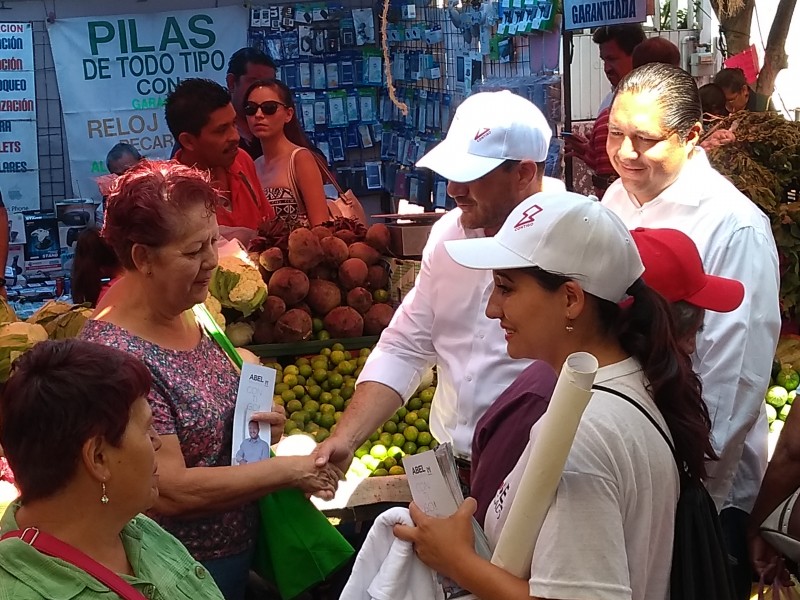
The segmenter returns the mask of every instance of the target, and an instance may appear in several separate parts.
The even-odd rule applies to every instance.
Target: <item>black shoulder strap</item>
[[[669,447],[674,458],[677,464],[680,464],[673,444],[660,425],[656,421],[650,413],[644,409],[641,405],[625,394],[616,390],[600,385],[593,385],[591,389],[599,390],[619,397],[625,400],[634,406],[647,418],[660,434]]]

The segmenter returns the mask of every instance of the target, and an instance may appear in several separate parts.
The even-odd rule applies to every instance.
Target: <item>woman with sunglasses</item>
[[[261,141],[263,156],[255,161],[258,177],[267,197],[277,216],[292,228],[300,226],[316,226],[329,219],[326,196],[324,190],[321,170],[310,144],[297,119],[292,93],[285,84],[277,80],[261,80],[253,84],[246,93],[244,109],[251,132]]]

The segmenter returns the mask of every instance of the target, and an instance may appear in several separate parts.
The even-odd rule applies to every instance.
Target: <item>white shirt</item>
[[[739,280],[745,287],[744,301],[738,309],[730,313],[706,312],[704,328],[698,335],[694,366],[703,381],[703,395],[711,416],[714,447],[721,460],[708,466],[710,477],[706,485],[718,508],[735,507],[750,513],[766,468],[768,424],[765,417],[764,400],[780,329],[778,257],[768,218],[746,197],[710,165],[704,152],[697,150],[674,183],[656,198],[642,206],[624,188],[621,180],[614,181],[601,202],[620,216],[628,227],[673,228],[686,233],[696,244],[707,273]]]
[[[461,209],[455,209],[443,216],[434,226],[423,252],[421,269],[413,289],[404,299],[365,365],[357,382],[371,381],[381,383],[396,391],[406,401],[412,396],[420,382],[421,375],[432,365],[437,364],[438,384],[430,415],[430,430],[439,442],[452,442],[456,456],[470,457],[474,427],[481,416],[507,386],[530,364],[531,360],[515,360],[508,356],[503,332],[497,320],[486,318],[485,311],[493,286],[492,271],[466,269],[454,262],[444,248],[444,241],[484,236],[482,230],[466,230],[460,223]]]
[[[555,496],[536,541],[529,581],[530,596],[546,598],[569,598],[573,600],[667,600],[671,570],[675,515],[679,492],[678,470],[669,446],[641,412],[625,400],[607,392],[595,391],[581,420]],[[645,388],[644,376],[638,361],[630,358],[598,370],[595,382],[628,395],[648,412],[669,436],[669,429]],[[501,486],[486,514],[485,530],[492,546],[496,545],[515,497],[535,439],[541,426],[540,420],[531,428],[531,440],[517,464]]]
[[[395,507],[379,515],[372,526],[354,564],[351,575],[341,595],[339,600],[444,600],[444,591],[438,580],[437,573],[425,565],[416,555],[412,543],[395,538],[392,526],[399,524],[414,526],[407,508]]]

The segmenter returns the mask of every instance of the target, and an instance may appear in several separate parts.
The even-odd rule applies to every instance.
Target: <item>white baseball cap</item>
[[[547,157],[552,131],[544,116],[536,106],[526,99],[507,90],[496,92],[482,92],[468,97],[457,109],[445,139],[417,162],[417,167],[429,168],[450,181],[462,183],[476,180],[485,175],[507,160],[530,160],[542,163]]]
[[[446,249],[454,261],[468,268],[497,270],[536,267],[549,272],[567,276],[577,281],[587,293],[612,302],[617,303],[625,298],[630,287],[644,273],[644,267],[630,231],[617,216],[594,199],[570,192],[542,192],[526,199],[513,211],[495,236],[445,242]]]

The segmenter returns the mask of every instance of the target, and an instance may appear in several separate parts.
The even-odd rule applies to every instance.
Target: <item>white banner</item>
[[[647,0],[564,0],[565,30],[572,30],[628,23],[644,22],[648,14]]]
[[[152,158],[169,158],[174,142],[164,119],[164,103],[168,95],[182,79],[197,77],[212,79],[224,85],[229,56],[247,43],[248,11],[242,7],[225,8],[56,20],[49,28],[67,135],[74,194],[80,197],[101,198],[94,178],[108,173],[104,160],[111,147],[120,142],[130,143],[145,156]]]
[[[39,209],[40,204],[38,145],[36,114],[33,40],[31,23],[0,23],[0,188],[8,212]]]

